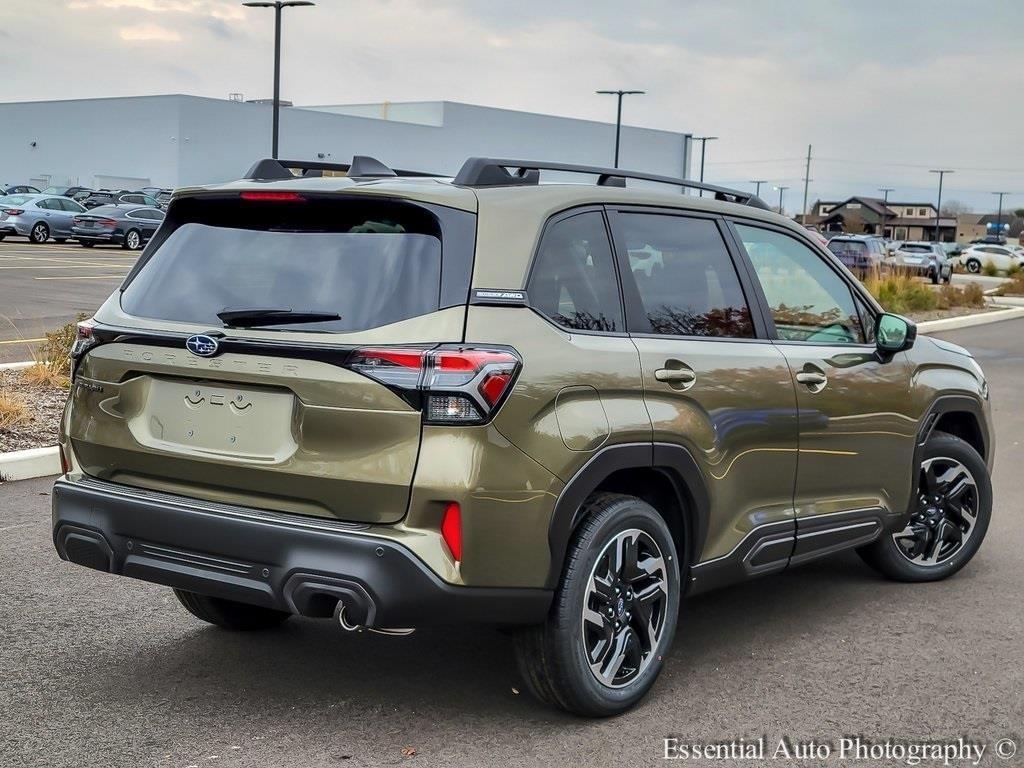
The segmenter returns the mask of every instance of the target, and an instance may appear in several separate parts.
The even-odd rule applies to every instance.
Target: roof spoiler
[[[257,161],[242,178],[260,181],[272,181],[293,179],[297,177],[321,177],[325,171],[340,173],[350,177],[369,178],[414,177],[434,177],[439,175],[428,172],[392,169],[373,157],[356,155],[350,164],[331,163],[319,161],[293,160],[282,160],[266,158]]]
[[[769,206],[756,195],[737,190],[674,177],[603,167],[539,161],[500,159],[473,157],[468,159],[454,179],[454,184],[473,188],[503,186],[538,185],[540,178],[540,171],[544,170],[595,175],[599,186],[625,187],[627,179],[640,180],[711,192],[717,200],[732,202],[769,210]]]

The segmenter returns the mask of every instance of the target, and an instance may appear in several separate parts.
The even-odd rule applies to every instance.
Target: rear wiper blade
[[[335,313],[316,311],[300,311],[287,308],[257,308],[235,309],[226,308],[217,314],[218,318],[227,326],[246,327],[253,327],[297,323],[317,322],[338,320],[342,317]]]

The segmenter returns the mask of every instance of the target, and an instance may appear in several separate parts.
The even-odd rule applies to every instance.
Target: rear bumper
[[[59,557],[86,567],[209,595],[308,616],[331,617],[339,600],[345,603],[347,621],[377,627],[406,627],[458,623],[529,624],[543,621],[553,595],[549,590],[465,587],[445,583],[406,548],[387,539],[362,533],[357,526],[212,504],[143,491],[95,480],[73,481],[65,476],[56,482],[52,496],[53,538]]]
[[[77,240],[83,240],[95,242],[120,242],[121,236],[115,232],[99,233],[81,232],[73,228],[71,238]]]

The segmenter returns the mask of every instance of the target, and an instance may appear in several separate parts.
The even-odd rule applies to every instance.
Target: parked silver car
[[[43,243],[52,237],[58,242],[63,242],[71,236],[74,216],[86,212],[85,208],[74,200],[61,196],[37,194],[17,194],[0,197],[0,240],[9,235],[27,236],[32,243]]]
[[[949,283],[952,277],[953,265],[941,243],[935,242],[919,241],[919,242],[903,242],[886,261],[889,266],[918,275],[928,277],[933,284],[944,283]]]

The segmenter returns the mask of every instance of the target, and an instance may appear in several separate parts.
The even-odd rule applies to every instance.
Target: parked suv
[[[872,273],[879,271],[887,253],[883,239],[876,237],[852,235],[842,235],[831,239],[827,243],[827,248],[852,272],[859,277],[863,278]]]
[[[976,554],[990,521],[992,444],[988,387],[971,354],[947,342],[917,337],[913,323],[883,311],[845,268],[802,229],[748,194],[676,179],[601,168],[474,158],[453,179],[398,176],[378,162],[358,156],[350,166],[262,161],[239,183],[178,190],[162,225],[120,288],[79,331],[59,446],[64,470],[53,491],[53,538],[59,556],[83,566],[170,586],[186,609],[204,621],[238,631],[273,627],[293,615],[332,618],[346,630],[407,631],[425,625],[474,622],[510,627],[524,683],[541,700],[585,716],[609,716],[631,707],[650,689],[672,651],[681,598],[853,548],[878,572],[902,582],[927,582],[951,576]],[[597,176],[596,185],[538,182],[550,170]],[[705,190],[711,199],[656,189],[652,182]],[[347,171],[348,177],[314,177],[325,168]]]
[[[890,265],[904,271],[920,276],[926,277],[934,284],[951,282],[953,269],[953,265],[942,243],[923,241],[917,242],[904,242],[895,250],[889,261]]]

